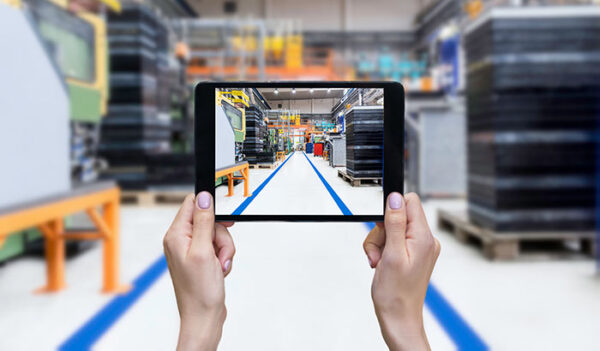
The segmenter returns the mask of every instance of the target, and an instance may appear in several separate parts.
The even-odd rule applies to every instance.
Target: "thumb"
[[[203,191],[197,195],[194,208],[193,219],[193,223],[192,240],[190,249],[193,253],[198,249],[203,249],[210,248],[214,250],[212,245],[215,232],[215,220],[212,197],[209,192]]]
[[[405,249],[406,245],[406,229],[407,223],[406,208],[403,197],[397,192],[392,192],[388,197],[384,221],[385,225],[386,239],[386,249],[388,245],[395,250],[401,249]]]

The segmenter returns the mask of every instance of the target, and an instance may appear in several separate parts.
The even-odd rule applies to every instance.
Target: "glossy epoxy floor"
[[[238,248],[233,270],[226,282],[228,314],[220,350],[385,350],[370,299],[370,284],[373,272],[368,265],[361,246],[368,229],[361,223],[239,223],[230,229]],[[432,281],[448,302],[492,350],[598,350],[597,329],[600,324],[600,283],[592,260],[573,260],[521,259],[515,262],[488,262],[475,248],[458,243],[453,237],[435,228],[437,208],[459,209],[465,206],[463,200],[428,201],[424,204],[431,228],[442,243],[442,251]],[[101,248],[98,246],[66,262],[68,289],[54,295],[35,295],[30,292],[44,280],[43,260],[34,258],[21,258],[0,268],[0,350],[54,350],[107,304],[114,296],[99,294],[101,271]],[[169,275],[164,273],[100,338],[91,348],[97,350],[159,350],[174,349],[179,321]],[[162,237],[177,210],[177,206],[146,207],[122,207],[122,274],[124,283],[132,281],[162,255]],[[452,326],[439,322],[429,308],[425,308],[425,322],[431,345],[436,350],[458,349],[451,333]],[[333,188],[335,173],[328,172],[324,161],[312,160]],[[351,195],[350,186],[335,188],[341,199]],[[285,181],[276,181],[278,173],[265,189],[286,186]],[[253,170],[257,175],[263,171],[265,179],[271,170]]]

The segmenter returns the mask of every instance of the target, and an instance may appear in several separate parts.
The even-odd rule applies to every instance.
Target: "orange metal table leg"
[[[241,170],[242,175],[244,183],[244,196],[247,197],[248,197],[252,194],[249,194],[249,166],[247,166]]]
[[[119,284],[119,245],[120,239],[119,230],[120,226],[119,209],[119,194],[117,191],[117,195],[109,202],[103,206],[103,218],[104,222],[110,231],[110,235],[105,238],[103,242],[103,286],[102,291],[106,293],[123,293],[129,290],[132,286]]]
[[[234,173],[229,173],[231,174],[227,174],[228,182],[228,195],[225,196],[230,197],[234,195],[234,190],[233,185],[234,187],[233,181],[234,183],[233,174]]]
[[[65,278],[65,243],[63,238],[61,237],[64,230],[63,220],[61,218],[52,221],[51,223],[41,226],[40,228],[45,238],[45,250],[47,277],[47,281],[46,285],[36,290],[37,293],[58,292],[66,287]]]

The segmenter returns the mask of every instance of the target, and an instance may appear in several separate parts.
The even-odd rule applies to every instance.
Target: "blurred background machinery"
[[[92,183],[99,179],[116,181],[124,190],[145,191],[193,185],[193,85],[200,80],[392,80],[402,82],[406,91],[406,187],[426,197],[463,197],[468,194],[470,216],[480,225],[491,228],[592,228],[594,217],[594,129],[598,114],[597,37],[597,6],[581,3],[565,6],[546,1],[545,6],[504,1],[454,0],[397,3],[382,1],[383,12],[357,1],[311,2],[311,11],[305,13],[306,6],[290,1],[223,1],[210,4],[188,1],[46,0],[3,1],[16,14],[25,17],[30,30],[41,39],[40,47],[59,80],[68,102],[69,179],[51,183],[63,188]],[[265,106],[265,98],[255,91],[223,91],[218,104],[234,127],[233,162],[273,163],[279,151],[288,151],[296,138],[304,138],[307,148],[328,155],[333,166],[348,157],[358,157],[349,172],[368,172],[358,166],[367,146],[341,137],[347,128],[356,129],[364,111],[350,111],[347,106],[381,104],[384,96],[353,90],[344,93],[332,109],[298,113],[298,105]],[[548,204],[547,192],[552,192],[556,200]],[[364,20],[376,16],[379,21]]]
[[[2,107],[6,105],[2,141],[4,150],[12,150],[6,155],[11,161],[10,171],[4,172],[2,184],[6,187],[0,207],[6,208],[68,192],[82,184],[93,182],[97,177],[102,164],[97,157],[100,119],[107,112],[108,86],[106,25],[99,13],[101,8],[105,11],[117,11],[121,8],[119,2],[107,1],[106,6],[94,1],[82,3],[52,2],[42,0],[26,1],[9,1],[8,5],[2,4],[3,23],[10,24],[15,35],[4,35],[2,45],[6,54],[1,55],[3,76]],[[0,261],[19,255],[28,250],[40,248],[40,233],[36,230],[31,230],[18,235],[11,235],[0,251]],[[75,219],[68,219],[67,225],[77,226]]]
[[[599,155],[600,145],[600,8],[598,0],[371,0],[211,0],[0,0],[0,127],[0,154],[4,164],[0,176],[0,264],[29,252],[39,254],[56,241],[42,239],[42,229],[89,234],[100,202],[85,203],[93,217],[61,213],[49,223],[35,224],[4,235],[1,224],[8,214],[27,212],[44,204],[112,188],[112,196],[141,205],[178,202],[194,188],[194,85],[201,80],[235,81],[244,80],[385,80],[402,82],[405,93],[405,132],[405,189],[422,195],[428,218],[438,218],[437,236],[471,245],[491,259],[514,259],[532,249],[553,259],[554,249],[578,257],[597,253],[595,237],[600,219]],[[219,93],[216,108],[228,147],[218,158],[224,168],[236,169],[215,179],[217,185],[239,182],[250,173],[274,168],[288,153],[299,150],[327,160],[334,175],[370,177],[381,182],[381,135],[365,126],[380,117],[384,96],[376,90],[225,89]],[[561,276],[561,289],[583,286],[568,279],[582,270],[568,261],[561,272],[543,264],[530,269],[510,269],[500,264],[480,270],[479,261],[461,246],[444,243],[443,258],[449,280],[439,284],[452,291],[451,281],[486,279],[486,284],[456,284],[466,289],[454,291],[456,297],[490,287],[483,296],[511,296],[505,277],[534,274],[543,291],[555,290],[554,277]],[[149,211],[129,207],[124,216],[144,218]],[[152,250],[139,249],[135,258],[154,259]],[[71,252],[87,246],[67,240]],[[480,299],[468,299],[480,311]],[[128,226],[129,235],[139,235]],[[571,345],[562,348],[587,349]]]

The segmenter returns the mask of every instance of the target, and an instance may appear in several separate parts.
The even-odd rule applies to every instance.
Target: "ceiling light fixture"
[[[296,93],[296,89],[294,88],[292,88],[292,94],[295,94]]]
[[[314,91],[314,90],[312,87],[310,90],[311,95],[313,93]]]
[[[278,95],[278,92],[279,94],[277,87],[274,91],[274,94],[277,95]]]
[[[328,88],[327,91],[327,93],[330,93],[331,92],[331,88]]]

